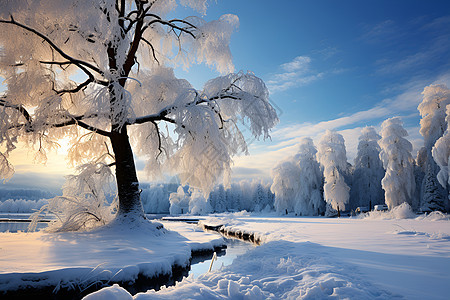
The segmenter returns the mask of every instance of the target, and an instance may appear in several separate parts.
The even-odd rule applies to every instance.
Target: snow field
[[[253,233],[263,241],[262,245],[235,259],[232,264],[217,271],[204,274],[198,278],[188,277],[175,286],[138,294],[128,299],[308,299],[448,299],[450,270],[450,224],[448,216],[421,216],[414,219],[382,219],[367,215],[366,219],[348,218],[296,218],[241,214],[215,215],[201,222],[212,227],[221,223],[226,231]],[[86,299],[101,299],[104,290],[100,290]],[[119,292],[120,286],[114,286],[111,291]]]

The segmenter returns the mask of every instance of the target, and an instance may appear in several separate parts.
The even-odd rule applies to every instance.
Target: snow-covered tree
[[[253,203],[254,201],[255,205],[254,211],[258,212],[264,210],[268,210],[270,209],[270,205],[269,200],[267,197],[267,193],[265,192],[263,187],[261,183],[257,183],[255,190],[254,188],[253,198]]]
[[[347,162],[345,144],[343,136],[333,131],[327,130],[320,140],[318,146],[318,152],[317,154],[318,160],[324,169],[325,184],[324,185],[324,197],[327,204],[327,210],[326,214],[329,215],[333,213],[329,209],[337,210],[339,215],[340,211],[345,210],[349,200],[349,195],[350,187],[345,183],[344,175],[347,171],[348,166]]]
[[[141,199],[143,203],[144,213],[168,213],[170,205],[169,198],[171,193],[176,192],[179,184],[175,183],[152,183],[141,185],[142,189],[141,195]]]
[[[205,198],[203,193],[199,190],[195,188],[191,189],[191,194],[189,200],[189,213],[195,215],[205,215],[211,213],[212,209],[209,203]]]
[[[381,186],[381,181],[384,175],[384,171],[382,163],[379,157],[380,149],[378,142],[381,138],[377,133],[374,127],[366,127],[362,129],[361,135],[359,138],[358,151],[355,159],[351,195],[352,210],[359,206],[371,208],[375,205],[384,203],[384,193]]]
[[[445,112],[446,107],[450,102],[450,91],[444,84],[439,85],[431,85],[424,88],[423,95],[423,101],[419,104],[418,109],[422,118],[420,122],[421,126],[420,132],[424,138],[424,147],[426,152],[422,154],[424,162],[423,170],[425,174],[421,187],[421,192],[420,205],[422,210],[438,209],[442,210],[444,206],[444,196],[447,192],[438,184],[437,175],[439,169],[432,157],[431,151],[435,143],[443,134],[447,127]]]
[[[437,140],[432,150],[432,155],[435,161],[438,165],[440,167],[440,171],[437,175],[439,182],[443,187],[447,189],[448,194],[447,195],[448,200],[450,200],[450,163],[449,165],[450,159],[450,104],[446,106],[447,116],[446,115],[447,122],[447,129],[442,137]]]
[[[386,171],[384,178],[382,180],[382,186],[385,191],[385,202],[390,209],[405,202],[411,205],[415,189],[414,166],[414,161],[411,154],[412,149],[412,145],[405,137],[409,134],[403,127],[403,123],[399,117],[394,117],[384,121],[381,126],[381,140],[378,141],[381,148],[380,158]]]
[[[35,161],[46,162],[48,151],[57,148],[59,139],[68,138],[72,146],[67,157],[73,165],[83,164],[84,179],[90,169],[93,173],[113,167],[119,200],[118,220],[138,220],[144,218],[132,149],[147,160],[147,170],[156,175],[169,168],[183,174],[182,183],[201,188],[205,192],[210,190],[219,176],[229,173],[233,155],[247,151],[245,140],[237,125],[246,121],[254,136],[269,137],[269,131],[278,121],[275,111],[268,102],[268,91],[263,81],[250,73],[231,73],[211,80],[198,92],[186,80],[175,78],[173,66],[188,66],[193,63],[206,63],[224,74],[233,71],[229,46],[230,35],[238,25],[238,16],[228,14],[209,22],[199,17],[178,18],[176,8],[179,3],[206,14],[206,0],[163,0],[159,1],[125,0],[19,0],[2,2],[0,13],[0,74],[7,89],[0,98],[0,178],[10,178],[15,170],[7,158],[19,141],[36,150]]]
[[[183,214],[189,212],[189,195],[186,195],[186,194],[182,186],[179,186],[176,193],[171,193],[169,197],[170,206],[169,211],[171,215]]]
[[[305,138],[301,140],[298,153],[294,157],[294,161],[296,161],[300,169],[299,178],[299,185],[297,194],[294,205],[294,210],[297,215],[318,215],[323,212],[325,208],[325,204],[322,193],[323,179],[323,175],[319,164],[316,159],[317,150],[311,138]]]
[[[225,201],[225,192],[224,188],[222,184],[220,184],[217,188],[210,193],[209,197],[209,201],[212,208],[214,212],[223,212],[227,210],[227,204]]]
[[[291,157],[289,159],[280,163],[272,169],[271,174],[273,181],[271,188],[271,190],[275,195],[275,200],[274,205],[275,209],[278,213],[285,214],[289,213],[294,211],[294,206],[300,185],[300,169],[297,163]]]

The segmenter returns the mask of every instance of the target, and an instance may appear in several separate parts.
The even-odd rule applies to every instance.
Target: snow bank
[[[367,213],[358,215],[357,218],[364,219],[378,219],[382,220],[401,219],[409,219],[417,217],[417,215],[413,212],[411,207],[408,203],[404,202],[403,203],[395,207],[388,211],[371,211]]]
[[[95,292],[86,296],[82,299],[89,300],[124,300],[133,299],[132,295],[127,291],[119,286],[118,284],[114,284],[113,286],[104,288],[100,291]]]
[[[371,211],[367,213],[360,214],[355,218],[361,219],[384,220],[407,219],[413,219],[431,221],[439,221],[441,220],[446,221],[450,221],[450,215],[446,214],[439,211],[435,211],[428,214],[419,215],[419,216],[414,213],[410,205],[404,202],[400,205],[396,207],[389,211]]]
[[[449,214],[445,214],[439,211],[435,211],[428,214],[420,215],[422,216],[417,217],[418,220],[422,220],[437,221],[450,221],[450,216]]]

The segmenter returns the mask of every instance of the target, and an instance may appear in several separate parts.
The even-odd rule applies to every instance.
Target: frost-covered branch
[[[16,109],[18,112],[22,114],[25,119],[26,119],[27,123],[31,123],[32,119],[28,111],[22,105],[18,105],[12,104],[5,100],[0,98],[0,106],[4,106],[3,107]]]
[[[111,136],[111,133],[107,131],[97,128],[94,126],[88,124],[80,120],[72,119],[71,119],[64,122],[53,124],[49,124],[51,127],[58,128],[73,125],[77,125],[83,128],[93,132],[107,137]]]
[[[93,65],[89,63],[72,57],[67,54],[52,41],[52,40],[42,33],[28,26],[15,21],[11,14],[10,20],[1,20],[0,18],[0,23],[11,24],[24,29],[32,33],[41,38],[45,41],[56,51],[64,58],[71,62],[75,65],[79,67],[83,72],[91,78],[94,78],[93,74],[86,69],[86,67],[96,72],[101,75],[103,75],[103,73],[100,69]]]

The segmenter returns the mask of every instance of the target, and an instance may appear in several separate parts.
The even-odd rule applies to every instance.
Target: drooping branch
[[[41,38],[46,42],[57,52],[64,58],[71,62],[73,64],[80,68],[87,76],[95,80],[94,74],[87,69],[90,69],[103,76],[103,72],[97,67],[89,63],[72,57],[66,53],[60,48],[48,37],[42,33],[26,25],[20,23],[14,20],[13,16],[11,15],[9,20],[1,20],[0,18],[0,23],[11,24],[21,28],[27,31],[32,33]]]
[[[83,120],[91,118],[97,117],[97,115],[92,115],[90,116],[74,116],[67,120],[57,123],[47,123],[43,126],[48,126],[54,128],[59,128],[72,125],[77,125],[83,128],[88,130],[99,134],[108,137],[112,134],[110,132],[97,128],[84,122]],[[9,126],[9,130],[14,128],[19,129],[25,127],[28,132],[34,131],[33,126],[33,120],[31,116],[26,109],[21,105],[14,105],[0,98],[0,106],[11,108],[18,110],[23,116],[26,120],[26,123],[13,125]]]
[[[142,36],[142,41],[144,42],[151,48],[153,57],[155,61],[159,64],[159,61],[156,56],[155,50],[153,46],[148,40],[143,37]]]
[[[151,121],[151,123],[155,126],[157,138],[158,138],[158,148],[159,152],[157,156],[156,155],[156,159],[158,159],[160,155],[161,155],[163,151],[162,150],[162,145],[161,136],[158,125],[155,121]]]
[[[25,119],[26,119],[27,123],[31,123],[32,121],[31,115],[29,113],[22,105],[18,105],[12,104],[3,99],[0,99],[0,106],[16,109],[18,112],[22,114]]]

